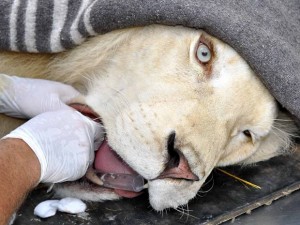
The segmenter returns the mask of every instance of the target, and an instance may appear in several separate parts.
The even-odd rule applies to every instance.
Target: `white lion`
[[[84,94],[85,98],[78,101],[74,107],[94,116],[100,117],[106,132],[103,154],[97,154],[95,164],[96,170],[108,170],[113,173],[121,168],[131,174],[138,173],[148,182],[150,203],[155,210],[162,210],[166,208],[176,208],[194,197],[214,167],[236,164],[248,164],[268,159],[285,151],[291,144],[289,133],[294,130],[294,124],[285,122],[281,127],[276,127],[280,121],[277,103],[244,60],[228,45],[202,31],[188,28],[153,25],[145,27],[125,29],[112,32],[92,38],[85,43],[72,50],[62,53],[50,55],[3,52],[0,55],[0,72],[7,74],[56,80],[73,85]],[[87,200],[98,201],[110,199],[117,199],[122,196],[133,197],[136,193],[103,187],[82,181],[61,185],[55,190],[62,195],[77,197]],[[1,134],[5,134],[19,124],[17,120],[1,115]],[[116,154],[125,161],[112,162],[101,159],[106,154]]]

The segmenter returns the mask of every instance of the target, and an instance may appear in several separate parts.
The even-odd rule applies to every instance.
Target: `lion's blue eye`
[[[212,56],[211,57],[211,52],[210,50],[205,44],[201,43],[200,44],[197,50],[197,55],[196,53],[198,60],[202,63],[206,63],[210,61]]]

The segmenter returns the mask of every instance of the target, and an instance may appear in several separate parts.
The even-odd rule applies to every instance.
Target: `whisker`
[[[190,212],[194,210],[189,210],[189,207],[187,202],[186,206],[186,210],[188,213],[187,219],[186,222],[188,221],[190,215],[189,211]]]
[[[293,120],[285,119],[280,119],[276,118],[272,120],[275,121],[280,121],[289,122],[293,122]]]
[[[187,209],[184,208],[184,205],[181,206],[179,206],[177,207],[183,211],[190,212],[194,211],[193,210],[189,210],[188,207],[188,204],[185,205],[186,207],[187,205]]]
[[[274,124],[272,127],[273,128],[280,132],[281,133],[287,134],[287,135],[292,137],[299,138],[300,136],[292,133],[290,133],[281,129],[280,128],[275,126]]]
[[[203,197],[209,192],[213,189],[214,185],[214,178],[212,173],[212,178],[210,179],[212,182],[212,183],[211,187],[207,190],[204,191],[200,189],[197,194],[198,197]],[[200,195],[200,194],[204,194],[205,195]]]
[[[182,215],[185,213],[183,212],[177,208],[174,208],[174,210],[175,210],[181,214],[181,217],[179,218],[182,218]]]
[[[191,217],[195,219],[201,219],[198,217],[194,216],[190,214],[188,214],[183,211],[182,212],[182,208],[174,208],[176,211],[182,214],[180,218],[180,219],[185,215]]]
[[[179,206],[178,208],[184,212],[186,213],[184,214],[188,217],[186,217],[186,221],[184,222],[187,222],[189,218],[190,214],[189,215],[189,210],[183,208],[183,206]]]
[[[294,142],[291,138],[293,137],[296,138],[300,137],[296,135],[292,135],[285,131],[274,127],[276,129],[272,129],[272,134],[276,136],[281,143],[281,150],[283,151],[292,150],[294,147]]]
[[[204,184],[201,186],[203,187],[208,184],[214,179],[213,174],[212,172],[208,181],[207,179]]]
[[[291,143],[290,143],[291,141],[289,137],[285,137],[279,134],[274,130],[271,132],[282,142],[284,143],[280,146],[284,149],[285,149],[289,148]]]

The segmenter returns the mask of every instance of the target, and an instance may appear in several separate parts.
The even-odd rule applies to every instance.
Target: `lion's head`
[[[150,202],[154,209],[176,208],[194,198],[214,167],[243,163],[251,163],[267,159],[279,154],[289,141],[287,133],[283,132],[278,135],[274,126],[278,113],[276,102],[245,61],[228,45],[202,31],[181,27],[169,27],[156,25],[142,28],[134,28],[116,31],[94,38],[79,47],[56,58],[49,68],[54,78],[74,85],[84,92],[85,98],[80,103],[88,105],[101,118],[106,134],[106,140],[111,147],[124,161],[128,166],[148,181]],[[90,200],[116,199],[120,197],[114,190],[85,184],[78,185],[68,184],[59,189],[60,193],[79,197]]]

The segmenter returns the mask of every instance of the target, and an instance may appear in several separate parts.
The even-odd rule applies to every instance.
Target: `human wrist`
[[[7,138],[9,139],[0,139],[0,175],[1,179],[0,186],[0,210],[1,214],[0,219],[0,224],[6,224],[13,213],[18,209],[22,202],[30,191],[38,184],[38,180],[40,176],[40,168],[39,163],[37,158],[30,148],[26,143],[19,139]]]
[[[17,129],[5,136],[4,139],[13,139],[19,143],[21,145],[26,144],[26,145],[31,151],[35,156],[35,157],[38,161],[39,165],[39,173],[40,175],[38,179],[38,182],[41,182],[46,170],[47,164],[47,162],[44,154],[38,141],[33,135],[33,134],[26,132],[27,131],[21,128],[23,127],[19,127],[19,129]]]
[[[41,167],[38,159],[36,155],[27,143],[21,139],[17,138],[9,138],[9,137],[5,139],[1,139],[0,141],[5,147],[6,145],[7,156],[9,159],[8,163],[11,161],[15,165],[10,165],[10,167],[14,167],[15,171],[20,173],[20,177],[17,173],[19,179],[23,180],[24,178],[26,185],[24,185],[30,189],[34,188],[39,182],[41,171]],[[2,148],[1,151],[3,151]]]
[[[10,138],[6,139],[0,139],[0,175],[1,179],[0,186],[0,210],[1,214],[0,219],[0,224],[6,224],[13,213],[18,209],[29,192],[37,185],[40,174],[39,162],[35,155],[27,144],[19,139],[15,139]]]

